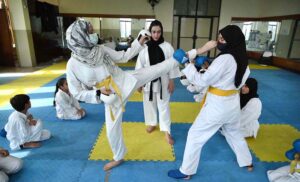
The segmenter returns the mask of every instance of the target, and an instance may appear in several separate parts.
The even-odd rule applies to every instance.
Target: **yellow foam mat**
[[[170,102],[170,105],[171,119],[173,123],[193,123],[200,110],[200,103],[194,102]],[[141,102],[143,101],[142,96],[142,94],[138,92],[135,92],[129,99],[129,101],[136,102]],[[180,110],[180,114],[179,112]]]
[[[157,161],[175,161],[175,157],[174,153],[173,146],[169,145],[165,139],[165,133],[157,130],[153,131],[150,135],[146,131],[146,127],[144,123],[134,122],[123,122],[122,124],[124,141],[127,148],[127,153],[124,160],[129,160],[136,161],[134,160]],[[106,135],[106,129],[104,125],[103,127],[89,157],[89,160],[112,160],[113,155],[109,146],[108,141]]]
[[[260,161],[269,162],[284,162],[289,161],[285,156],[286,151],[287,151],[292,148],[292,144],[295,140],[300,138],[300,132],[295,128],[290,125],[284,124],[263,124],[259,126],[261,127],[260,128],[256,139],[252,138],[247,139],[248,144],[250,148],[260,160]]]
[[[171,102],[170,105],[171,115],[171,119],[173,123],[193,123],[197,116],[200,110],[200,103],[194,102]]]
[[[249,64],[249,68],[252,69],[265,69],[276,70],[280,68],[272,66],[266,65],[253,64]]]
[[[30,73],[29,74],[25,76],[3,85],[0,85],[0,107],[1,107],[9,103],[9,99],[15,95],[18,94],[24,94],[29,93],[37,89],[43,85],[51,81],[56,78],[65,73],[66,62],[62,62],[62,63],[55,64],[40,70]]]

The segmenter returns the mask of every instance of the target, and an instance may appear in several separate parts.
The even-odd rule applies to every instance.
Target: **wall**
[[[167,41],[171,42],[172,38],[173,22],[173,12],[174,0],[163,0],[158,3],[153,10],[147,0],[126,0],[126,2],[123,0],[87,0],[59,0],[59,12],[62,13],[78,14],[111,15],[122,15],[125,19],[127,15],[140,15],[155,16],[155,18],[161,21],[164,27],[164,36]],[[102,28],[103,32],[100,32],[105,36],[109,34],[116,35],[118,34],[116,30],[120,23],[115,20],[110,22],[111,21],[102,20]],[[137,29],[133,29],[132,35],[134,35],[138,33]],[[137,25],[142,24],[144,23],[137,23]]]
[[[95,33],[101,34],[100,33],[100,18],[96,17],[98,18],[84,17],[82,18],[85,19],[85,20],[90,22],[92,25]]]
[[[102,18],[101,25],[102,29],[101,30],[101,36],[105,38],[107,38],[111,36],[115,38],[121,37],[120,36],[120,19],[118,18]],[[131,30],[131,35],[136,38],[141,29],[143,29],[145,26],[145,19],[132,19]]]
[[[154,10],[156,19],[157,19],[162,22],[162,23],[164,30],[164,37],[166,41],[171,42],[172,42],[173,21],[173,14],[174,4],[174,0],[161,0],[157,6],[156,5]]]
[[[276,0],[266,0],[262,1],[258,0],[250,0],[246,1],[234,0],[222,0],[222,3],[220,17],[220,24],[219,29],[220,29],[229,24],[231,24],[231,17],[265,17],[280,16],[289,15],[300,14],[300,0],[290,0],[286,1]],[[283,20],[281,26],[284,30],[280,30],[278,39],[277,43],[276,52],[277,56],[282,57],[287,57],[289,46],[291,39],[292,34],[291,33],[293,29],[293,25],[290,20]],[[292,57],[295,55],[295,48],[293,47]],[[295,47],[299,46],[296,43]]]
[[[290,57],[293,58],[297,58],[299,62],[300,60],[300,50],[299,52],[300,48],[300,20],[298,20],[297,29],[296,27],[295,35],[293,43],[293,47],[292,48]]]
[[[276,56],[281,57],[282,57],[286,58],[288,56],[288,52],[290,45],[290,43],[292,39],[292,35],[293,29],[295,22],[295,20],[283,20],[281,23],[281,27],[278,36],[277,46],[275,52],[276,52]]]
[[[284,15],[300,14],[300,1],[298,0],[285,0],[287,1],[279,0],[263,0],[265,1],[260,1],[259,14],[260,17],[279,16]]]
[[[16,41],[16,46],[18,58],[18,61],[21,67],[31,67],[36,65],[36,61],[33,42],[30,23],[30,20],[27,7],[23,0],[9,0],[10,11],[12,24]]]
[[[115,38],[118,37],[120,37],[120,27],[119,18],[102,18],[101,23],[101,37],[102,37],[106,38],[111,36]]]
[[[222,0],[221,10],[220,17],[220,23],[219,28],[225,27],[227,25],[231,23],[231,18],[234,17],[260,17],[277,16],[297,14],[300,14],[300,1],[298,0],[290,0],[286,1],[278,0],[263,0],[265,1],[257,0],[250,0],[246,1],[236,0]]]
[[[150,6],[147,1],[139,0],[126,0],[126,2],[123,0],[60,0],[59,3],[59,12],[62,13],[67,13],[88,14],[101,14],[122,15],[154,15]]]
[[[250,0],[246,1],[234,0],[222,0],[220,16],[219,29],[221,29],[227,25],[231,23],[231,18],[234,17],[258,17],[260,11],[258,10],[261,3],[260,4],[260,0]]]

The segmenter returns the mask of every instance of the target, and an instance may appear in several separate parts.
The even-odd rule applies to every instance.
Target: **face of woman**
[[[221,34],[218,35],[217,49],[221,51],[227,50],[226,49],[227,45],[225,40]]]
[[[242,94],[248,94],[249,92],[250,91],[248,86],[246,85],[244,85],[241,90]]]
[[[161,30],[160,26],[153,26],[151,29],[151,37],[154,41],[158,41],[161,36]]]
[[[222,44],[225,44],[226,42],[222,35],[219,33],[218,38],[218,42]]]
[[[93,33],[93,28],[92,24],[89,23],[88,32],[89,34],[93,34],[94,32]]]

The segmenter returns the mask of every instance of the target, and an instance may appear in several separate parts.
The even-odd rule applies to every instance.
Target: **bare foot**
[[[165,136],[167,141],[170,145],[174,145],[175,142],[174,141],[170,134],[166,132]]]
[[[253,164],[252,164],[248,166],[247,165],[247,170],[250,172],[252,172],[254,168]]]
[[[122,159],[123,160],[115,161],[114,160],[104,165],[103,170],[106,171],[111,169],[119,165],[123,162],[125,161]]]
[[[154,131],[156,127],[157,126],[148,126],[146,130],[149,134],[150,133]]]
[[[25,143],[21,146],[24,148],[37,148],[41,146],[42,145],[38,142],[29,142]]]
[[[189,174],[186,178],[182,178],[185,180],[189,180],[191,177]]]

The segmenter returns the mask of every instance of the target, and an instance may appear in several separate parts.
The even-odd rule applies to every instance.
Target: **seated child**
[[[66,78],[60,78],[57,83],[56,86],[56,88],[54,96],[55,96],[54,105],[56,107],[57,117],[60,119],[73,120],[77,120],[82,118],[86,115],[86,111],[80,107],[79,103],[72,95],[69,91],[69,90]]]
[[[16,173],[21,169],[23,165],[23,161],[20,159],[10,155],[8,151],[2,148],[0,148],[0,182],[8,182],[9,180],[9,179],[8,175]]]
[[[300,153],[295,153],[294,158],[295,159],[291,161],[290,168],[290,174],[292,177],[296,177],[300,178]]]
[[[240,96],[241,114],[241,118],[240,125],[241,131],[244,137],[252,137],[256,138],[259,128],[259,124],[258,120],[261,114],[262,108],[262,103],[257,93],[258,87],[258,85],[256,79],[252,78],[248,78],[246,81],[245,85],[241,88]]]
[[[41,120],[35,120],[32,115],[28,113],[29,108],[31,108],[30,96],[23,94],[19,94],[10,99],[10,102],[15,111],[9,116],[8,121],[4,128],[7,133],[6,137],[10,143],[10,148],[13,150],[19,150],[22,148],[33,148],[40,147],[40,141],[49,139],[51,135],[50,131],[43,129]]]
[[[274,170],[271,170],[267,171],[267,175],[270,182],[299,182],[300,180],[300,153],[296,153],[294,154],[294,158],[291,162],[290,165],[287,165]]]

